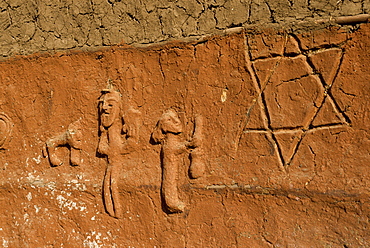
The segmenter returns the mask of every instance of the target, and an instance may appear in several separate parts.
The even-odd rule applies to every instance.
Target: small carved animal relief
[[[3,145],[4,145],[6,141],[8,141],[11,135],[12,129],[14,125],[13,124],[8,116],[4,113],[0,113],[0,149],[3,149]]]
[[[183,125],[179,118],[177,113],[175,110],[169,109],[161,116],[155,129],[152,134],[152,139],[157,143],[161,144],[162,181],[161,191],[167,210],[173,213],[179,212],[183,212],[185,208],[185,204],[179,200],[178,185],[177,183],[178,179],[178,171],[181,164],[182,154],[188,151],[189,149],[194,148],[194,154],[192,154],[192,163],[190,169],[191,177],[196,178],[201,176],[204,171],[204,165],[201,161],[203,153],[200,147],[202,122],[200,117],[197,117],[196,125],[199,129],[194,132],[193,138],[190,142],[182,141],[181,133],[183,132]]]
[[[61,146],[65,146],[69,148],[70,152],[70,161],[71,165],[76,166],[81,165],[83,161],[81,158],[82,130],[81,123],[81,119],[80,119],[68,125],[67,130],[63,133],[62,133],[51,138],[46,141],[46,150],[51,166],[55,167],[63,164],[62,160],[57,156],[56,152],[57,148]]]
[[[105,156],[108,164],[106,170],[103,185],[103,197],[106,210],[111,217],[121,218],[123,214],[122,206],[119,195],[118,183],[120,173],[127,157],[136,149],[139,138],[139,133],[141,114],[139,111],[129,107],[127,111],[123,111],[121,96],[119,92],[112,89],[102,90],[102,95],[99,100],[99,109],[100,123],[98,153]]]

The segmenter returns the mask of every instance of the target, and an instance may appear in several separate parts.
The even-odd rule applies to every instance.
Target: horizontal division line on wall
[[[76,46],[72,48],[56,48],[48,50],[36,50],[26,54],[21,54],[14,52],[13,54],[5,55],[0,53],[0,61],[8,59],[18,55],[25,56],[36,53],[40,54],[61,53],[68,51],[77,51],[92,52],[113,47],[121,47],[128,48],[126,47],[139,48],[152,48],[158,46],[162,46],[175,41],[177,42],[190,43],[201,43],[209,39],[214,36],[220,36],[243,32],[250,33],[258,32],[264,29],[272,29],[300,33],[300,32],[317,30],[332,26],[343,26],[350,25],[350,29],[354,24],[367,23],[370,19],[370,14],[360,14],[360,15],[329,17],[321,19],[313,18],[306,18],[303,20],[288,21],[288,20],[277,23],[260,23],[256,24],[244,23],[239,24],[231,28],[221,29],[216,29],[209,33],[177,37],[172,37],[159,41],[146,43],[144,42],[133,42],[112,44],[108,45]],[[0,31],[1,35],[4,31]],[[14,45],[20,45],[15,43],[14,43]]]
[[[193,190],[213,190],[221,193],[225,191],[230,192],[234,192],[238,194],[259,195],[280,196],[284,196],[297,201],[308,198],[316,201],[343,202],[370,202],[370,195],[365,193],[357,193],[349,192],[341,190],[332,190],[322,191],[303,189],[288,188],[290,189],[281,188],[263,187],[262,186],[234,184],[228,185],[219,185],[209,185],[204,188],[198,187],[190,188]]]
[[[165,44],[172,41],[189,42],[201,42],[213,36],[218,35],[227,35],[237,33],[244,31],[247,33],[257,31],[268,28],[274,28],[277,30],[293,29],[290,31],[300,30],[300,26],[305,26],[308,24],[312,25],[313,30],[335,25],[338,26],[359,24],[362,23],[366,23],[370,21],[370,14],[359,14],[361,15],[348,16],[332,17],[324,19],[313,19],[302,21],[298,21],[295,23],[279,23],[281,24],[266,23],[266,25],[256,24],[247,24],[222,30],[209,34],[202,35],[196,36],[191,36],[178,39],[174,38],[167,40],[155,43],[135,43],[129,44],[136,47],[142,47],[155,46]],[[292,28],[293,25],[296,25],[296,28]]]
[[[224,184],[202,185],[184,184],[179,186],[180,191],[189,191],[195,194],[202,194],[202,192],[214,192],[217,194],[226,194],[233,193],[241,195],[261,196],[282,197],[286,197],[292,200],[300,201],[301,200],[307,199],[318,202],[338,203],[339,202],[353,202],[370,203],[370,194],[363,192],[350,192],[342,190],[329,190],[323,191],[307,189],[291,188],[280,188],[257,186],[259,185],[241,184],[236,183],[234,184]],[[18,190],[24,191],[25,190],[31,190],[28,186],[39,192],[41,188],[47,191],[54,191],[56,195],[59,192],[83,192],[93,197],[99,197],[100,190],[97,188],[92,189],[89,187],[82,189],[63,188],[63,186],[68,186],[62,184],[52,189],[38,185],[36,186],[31,184],[23,184],[17,188],[9,185],[2,185],[0,188],[0,193],[3,192],[11,193]],[[160,187],[157,185],[141,185],[136,187],[130,186],[125,188],[120,186],[119,193],[134,193],[136,192],[141,193],[150,191],[154,191],[160,192]]]

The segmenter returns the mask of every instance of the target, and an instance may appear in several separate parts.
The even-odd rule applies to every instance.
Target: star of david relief
[[[334,82],[340,68],[343,55],[343,49],[339,47],[306,51],[301,49],[297,40],[291,36],[287,36],[284,46],[284,53],[270,58],[249,58],[247,63],[258,97],[254,99],[252,106],[247,111],[245,124],[243,128],[243,133],[264,133],[269,141],[273,145],[278,158],[281,169],[285,171],[291,163],[300,145],[306,134],[319,129],[324,129],[342,127],[350,124],[350,120],[341,112],[330,90]]]

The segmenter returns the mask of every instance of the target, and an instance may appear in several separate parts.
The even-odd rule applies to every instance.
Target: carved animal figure
[[[46,141],[46,150],[51,166],[59,166],[63,164],[62,160],[56,155],[57,147],[63,146],[67,146],[70,150],[70,161],[71,165],[76,166],[82,164],[81,154],[82,134],[81,119],[80,119],[68,125],[67,129],[65,132],[51,138]]]
[[[181,141],[181,134],[183,131],[183,126],[175,110],[169,109],[161,116],[155,129],[152,134],[152,138],[156,143],[160,143],[161,145],[162,180],[161,193],[168,211],[175,213],[176,212],[184,212],[185,204],[179,199],[178,186],[177,182],[178,180],[178,172],[181,162],[182,154],[188,151],[189,148],[198,147],[198,140],[195,136],[191,142],[185,142]],[[197,159],[195,155],[194,159]]]

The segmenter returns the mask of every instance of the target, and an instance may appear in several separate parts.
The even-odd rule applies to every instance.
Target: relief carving
[[[203,153],[200,146],[201,136],[202,120],[200,116],[196,118],[196,128],[192,139],[190,142],[186,141],[182,141],[183,124],[179,118],[177,113],[174,109],[169,109],[161,116],[152,134],[152,139],[157,143],[161,144],[162,183],[161,190],[165,205],[168,211],[174,213],[179,212],[183,212],[185,208],[185,204],[179,199],[178,186],[178,176],[179,166],[181,166],[182,155],[190,149],[194,148],[193,154],[191,156],[192,161],[189,171],[191,173],[191,177],[196,178],[201,176],[204,171],[204,165],[201,160]]]
[[[107,166],[103,184],[103,197],[105,208],[109,215],[116,218],[121,218],[123,213],[119,195],[118,184],[120,172],[124,166],[126,158],[136,149],[139,138],[139,133],[141,114],[138,110],[129,107],[127,111],[123,110],[121,94],[117,91],[113,89],[104,89],[99,100],[99,111],[100,123],[98,153],[107,158]]]
[[[191,151],[190,156],[191,164],[190,162],[189,174],[191,178],[195,179],[200,177],[203,176],[205,169],[205,165],[203,159],[204,153],[203,149],[201,145],[203,140],[203,117],[199,115],[195,117],[195,129],[193,135],[193,143],[197,143],[197,146]]]
[[[252,81],[258,95],[248,110],[245,119],[245,124],[240,133],[248,134],[259,133],[265,134],[274,149],[278,159],[281,171],[286,172],[299,150],[301,144],[307,134],[317,130],[339,128],[350,125],[351,121],[340,108],[333,95],[331,89],[340,70],[344,54],[344,48],[326,48],[308,54],[299,46],[300,42],[297,37],[287,36],[284,56],[261,58],[250,56],[246,64],[252,77]]]
[[[68,147],[70,151],[70,161],[71,165],[76,166],[81,165],[83,161],[81,158],[82,130],[81,123],[81,119],[80,119],[70,124],[69,124],[66,131],[47,140],[46,143],[46,152],[50,162],[51,166],[55,167],[63,164],[63,161],[57,156],[56,152],[59,147]]]
[[[2,149],[6,141],[10,138],[13,126],[14,126],[9,117],[4,113],[0,113],[0,149]]]

